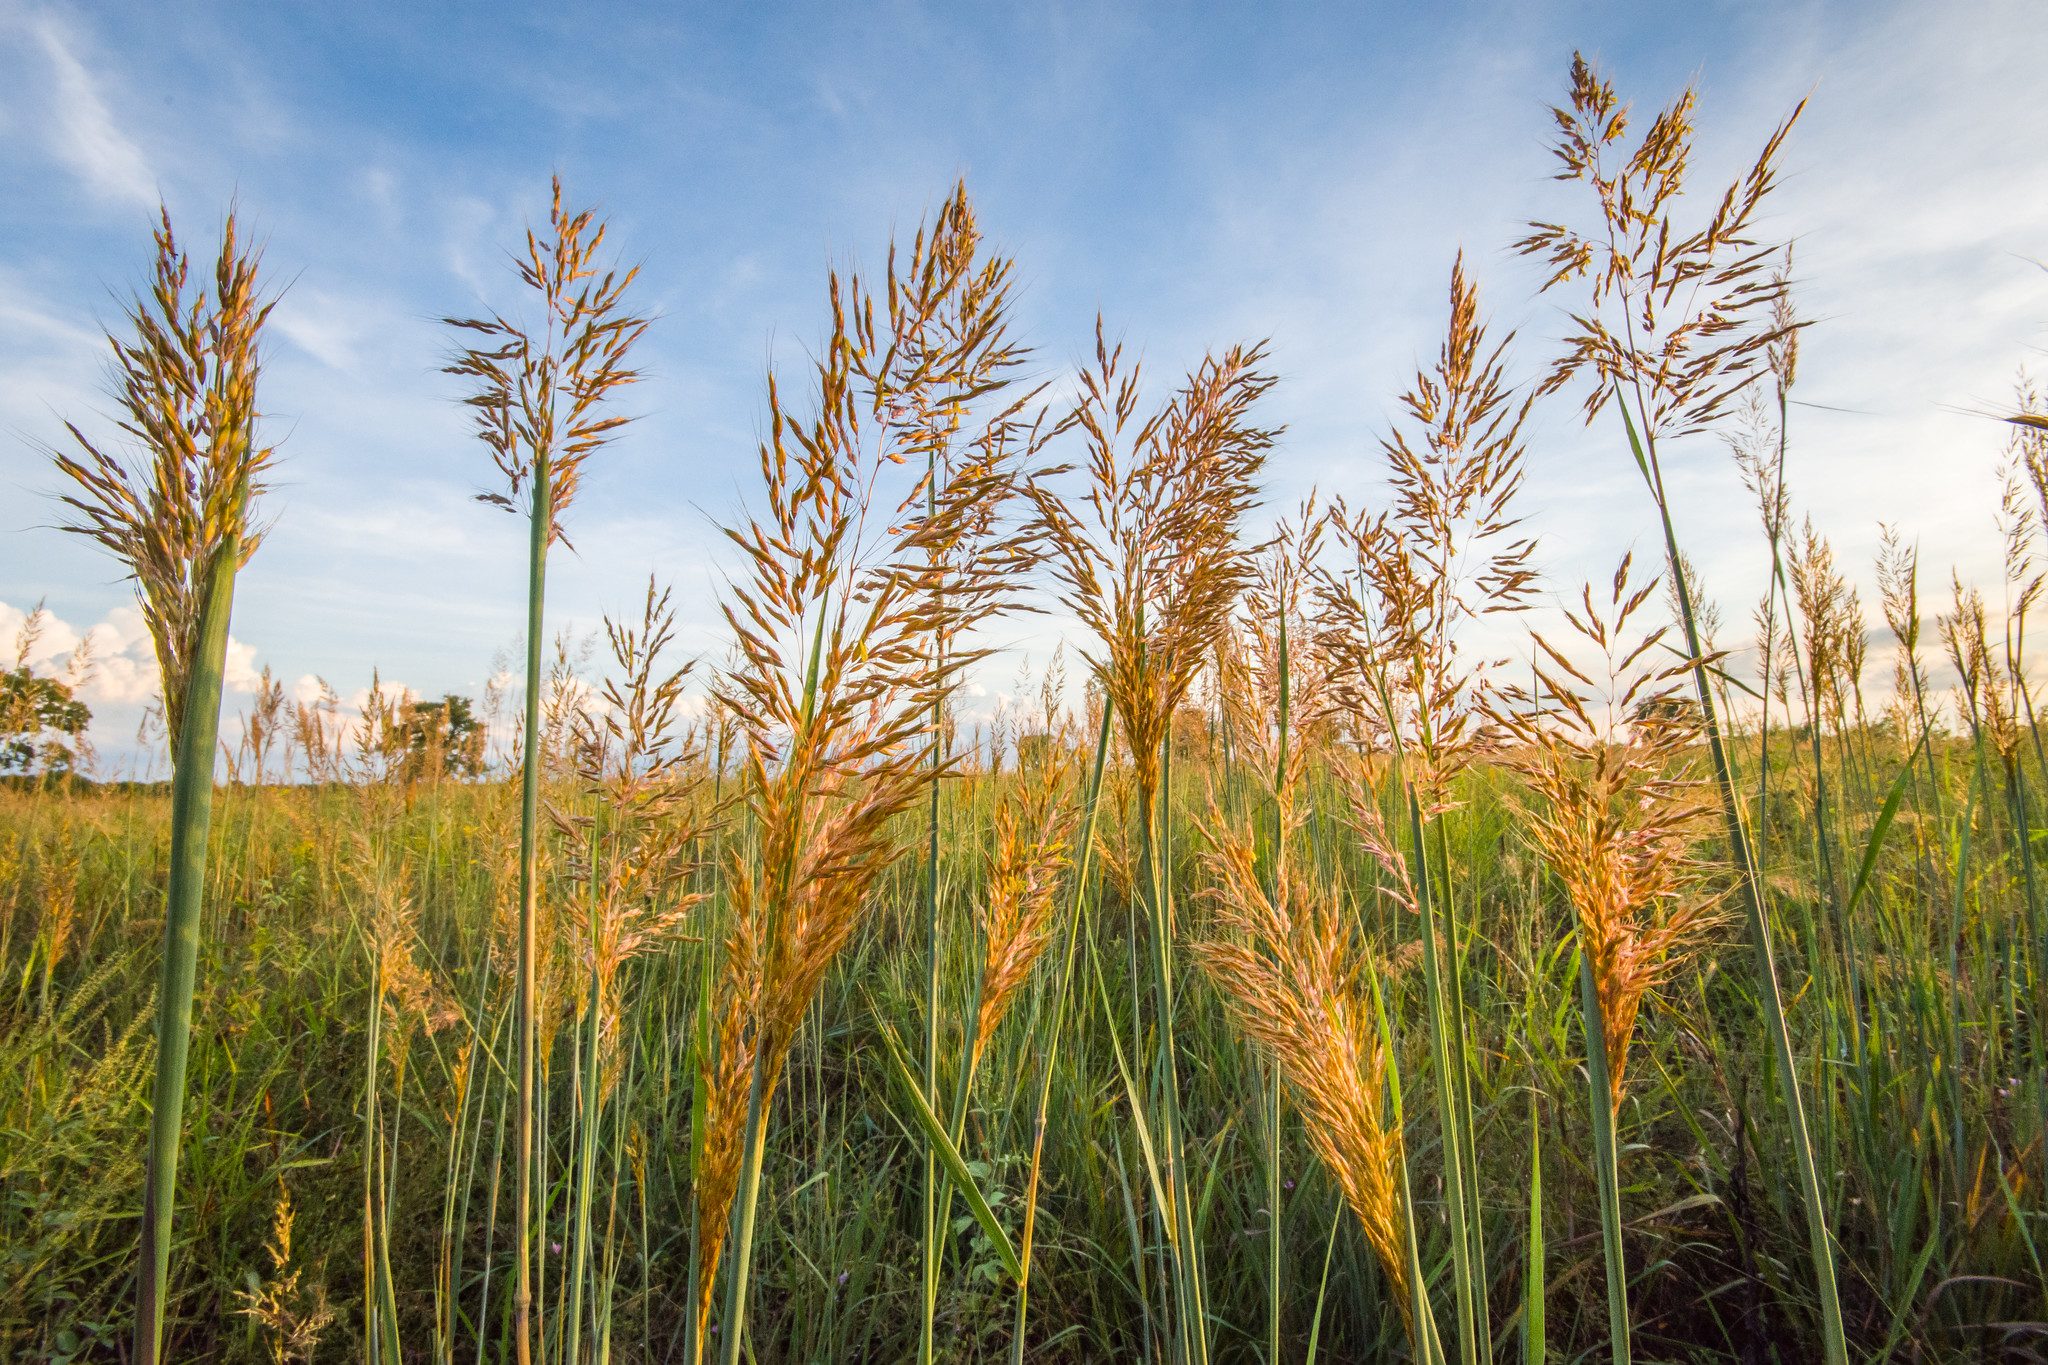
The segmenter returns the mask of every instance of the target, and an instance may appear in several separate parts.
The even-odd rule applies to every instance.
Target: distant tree
[[[410,702],[401,713],[397,736],[403,747],[402,778],[407,784],[449,775],[465,778],[479,776],[484,770],[485,729],[469,698],[448,693],[441,701]]]
[[[54,678],[36,677],[24,662],[0,674],[0,772],[32,773],[39,768],[46,774],[70,773],[75,763],[78,745],[92,718],[88,706],[74,698],[70,687]]]
[[[0,772],[62,774],[74,770],[92,717],[89,709],[72,695],[90,671],[90,636],[74,653],[65,676],[74,680],[68,683],[52,677],[36,677],[28,663],[48,618],[41,602],[26,617],[16,636],[14,667],[0,672]]]

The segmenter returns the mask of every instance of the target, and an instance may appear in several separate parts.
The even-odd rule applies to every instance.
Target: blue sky
[[[44,654],[99,626],[101,748],[120,752],[154,673],[117,570],[83,541],[51,531],[53,478],[35,443],[107,423],[98,332],[145,267],[150,211],[160,195],[199,254],[234,197],[286,293],[276,316],[263,402],[284,442],[273,535],[242,580],[235,621],[239,679],[267,663],[290,685],[317,673],[349,695],[380,672],[421,692],[477,691],[519,629],[523,545],[516,522],[471,500],[491,474],[438,367],[450,342],[435,318],[514,300],[506,251],[544,210],[550,173],[605,210],[659,320],[645,342],[637,424],[591,471],[571,526],[580,552],[553,567],[550,621],[595,625],[603,610],[631,609],[650,570],[682,589],[689,649],[717,652],[715,529],[745,498],[769,363],[793,369],[822,332],[828,265],[871,265],[964,175],[993,240],[1019,262],[1019,326],[1053,381],[1083,353],[1098,309],[1163,381],[1215,345],[1268,336],[1280,382],[1266,415],[1289,429],[1271,464],[1270,508],[1289,508],[1311,485],[1369,500],[1379,480],[1374,449],[1416,364],[1439,344],[1451,257],[1462,247],[1498,328],[1519,328],[1518,376],[1537,374],[1565,323],[1508,247],[1523,221],[1560,211],[1545,137],[1574,47],[1596,56],[1644,112],[1699,81],[1702,186],[1740,170],[1776,121],[1809,94],[1768,229],[1798,239],[1801,308],[1809,315],[1790,473],[1795,496],[1862,579],[1882,519],[1919,538],[1932,585],[1949,567],[1991,585],[2000,430],[1968,411],[1997,404],[2047,335],[2048,179],[2042,172],[2048,9],[2021,4],[706,6],[0,3],[0,232],[0,634],[41,596],[56,617]],[[1539,417],[1526,504],[1554,588],[1600,573],[1654,528],[1616,430],[1584,430],[1567,400]],[[1724,451],[1705,437],[1673,453],[1686,541],[1726,613],[1741,621],[1763,584],[1752,514]]]

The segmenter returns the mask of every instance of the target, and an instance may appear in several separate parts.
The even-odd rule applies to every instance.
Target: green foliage
[[[403,755],[402,779],[414,783],[444,774],[462,778],[480,777],[485,767],[485,728],[468,697],[448,693],[441,700],[412,702],[402,709],[395,740]]]
[[[72,688],[58,679],[36,676],[25,662],[0,673],[0,772],[63,774],[71,771],[77,759],[79,745],[92,720],[88,706],[74,697]]]

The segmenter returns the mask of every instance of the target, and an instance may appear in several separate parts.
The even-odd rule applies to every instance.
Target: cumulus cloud
[[[154,700],[160,692],[159,672],[153,645],[139,610],[130,604],[111,609],[100,621],[84,629],[45,609],[37,636],[27,651],[27,663],[36,674],[73,680],[81,670],[86,677],[76,694],[96,710],[94,734],[110,728],[119,735],[133,729],[136,709]],[[224,680],[229,693],[254,693],[262,680],[257,647],[230,636]],[[0,666],[12,666],[19,653],[23,629],[33,608],[0,601]]]

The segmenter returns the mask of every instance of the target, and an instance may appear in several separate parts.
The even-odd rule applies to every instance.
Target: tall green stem
[[[764,1147],[767,1107],[761,1054],[757,1042],[752,1070],[737,1207],[734,1212],[734,1227],[720,1353],[721,1365],[738,1365],[744,1331],[744,1309],[751,1258]]]
[[[241,547],[239,535],[229,537],[208,570],[197,648],[191,659],[172,790],[172,830],[157,1034],[158,1051],[141,1228],[141,1262],[138,1284],[135,1354],[138,1365],[157,1365],[161,1352],[173,1216],[213,789],[213,764],[234,584]],[[237,500],[237,524],[247,485]]]
[[[1598,1185],[1605,1259],[1611,1357],[1614,1365],[1629,1365],[1632,1353],[1618,1180],[1618,1146],[1604,1026],[1591,961],[1591,946],[1581,933],[1580,949],[1580,979],[1583,1029],[1586,1043],[1591,1114],[1595,1143],[1595,1175]]]
[[[1082,818],[1079,848],[1074,864],[1074,911],[1070,922],[1066,960],[1049,1020],[1040,1085],[1033,1115],[1033,1135],[1024,1226],[1020,1250],[1023,1273],[1018,1280],[1017,1304],[1010,1353],[1010,1365],[1022,1365],[1029,1300],[1029,1282],[1039,1180],[1050,1092],[1080,942],[1091,931],[1083,921],[1090,876],[1097,812],[1114,712],[1105,705]]]
[[[1465,1148],[1469,1126],[1459,1113],[1461,1090],[1454,1068],[1462,1068],[1463,1056],[1454,1054],[1460,1032],[1451,1012],[1462,1008],[1462,1001],[1453,999],[1438,947],[1438,920],[1419,804],[1412,784],[1405,789],[1413,853],[1412,880],[1421,917],[1421,940],[1430,1027],[1432,1063],[1438,1079],[1437,1096],[1455,1280],[1460,1356],[1463,1365],[1475,1365],[1481,1357],[1481,1297],[1484,1292],[1473,1258],[1474,1240],[1469,1228],[1476,1211],[1467,1207],[1470,1184],[1466,1172],[1473,1155]]]
[[[928,849],[925,890],[925,1036],[923,1084],[928,1102],[936,1112],[940,1103],[937,1074],[939,1043],[939,915],[940,795],[938,781],[933,780],[928,809]],[[924,1152],[921,1321],[918,1358],[921,1365],[930,1365],[933,1353],[937,1294],[943,1255],[942,1220],[938,1207],[939,1160],[929,1140]],[[944,761],[943,702],[935,699],[932,712],[933,741],[932,760],[935,775]],[[935,517],[936,451],[929,454],[926,480],[927,518]],[[943,638],[934,637],[934,653],[942,667]]]
[[[518,1012],[515,1199],[517,1266],[513,1332],[517,1365],[530,1365],[531,1357],[534,1126],[535,1086],[535,971],[538,882],[537,845],[541,757],[538,751],[545,570],[552,519],[549,461],[544,454],[534,460],[530,529],[526,672],[522,760],[520,931],[517,964]]]
[[[1739,798],[1717,720],[1706,664],[1696,663],[1693,669],[1704,727],[1756,959],[1765,1021],[1776,1054],[1778,1082],[1795,1155],[1823,1321],[1827,1365],[1849,1365],[1835,1269],[1834,1254],[1810,1131],[1800,1093],[1792,1042],[1775,965],[1770,927],[1739,806]],[[1658,508],[1689,655],[1696,660],[1703,657],[1691,595],[1685,577],[1657,458],[1654,435],[1646,432],[1640,436],[1624,395],[1616,394],[1636,460]]]

